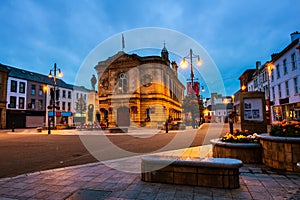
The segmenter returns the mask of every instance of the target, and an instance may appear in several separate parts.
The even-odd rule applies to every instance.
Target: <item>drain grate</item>
[[[76,191],[70,195],[70,196],[65,199],[67,200],[104,200],[111,192],[112,191],[95,190],[86,189],[82,189],[77,191]]]

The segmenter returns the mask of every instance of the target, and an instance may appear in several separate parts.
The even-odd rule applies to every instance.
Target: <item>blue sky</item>
[[[95,47],[112,36],[133,29],[147,27],[159,27],[174,30],[186,35],[194,40],[203,47],[214,61],[220,72],[224,82],[227,94],[230,95],[239,89],[239,83],[238,78],[245,69],[255,67],[255,62],[259,60],[263,63],[270,60],[270,55],[280,51],[290,43],[290,33],[300,30],[300,14],[299,10],[300,0],[289,0],[285,1],[275,0],[210,0],[205,1],[199,0],[191,1],[161,0],[129,0],[125,1],[103,0],[64,0],[60,1],[50,0],[2,0],[0,4],[0,23],[1,27],[0,36],[0,63],[42,73],[47,75],[55,62],[64,72],[64,80],[69,83],[73,83],[79,69],[85,59]],[[126,45],[130,42],[125,37]],[[190,49],[186,49],[187,55]]]

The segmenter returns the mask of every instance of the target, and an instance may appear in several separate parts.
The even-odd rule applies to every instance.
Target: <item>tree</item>
[[[200,96],[194,95],[188,95],[184,98],[182,107],[183,109],[185,114],[190,113],[191,113],[191,122],[194,129],[196,125],[197,126],[195,123],[195,121],[197,118],[201,120],[203,117],[203,112],[204,108],[203,106],[203,102],[204,101],[200,100]]]

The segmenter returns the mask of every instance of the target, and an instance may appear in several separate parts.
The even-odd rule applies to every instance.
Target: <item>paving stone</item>
[[[110,191],[94,190],[89,190],[83,189],[85,190],[79,190],[73,193],[65,199],[68,200],[102,200],[106,198],[111,192]]]
[[[228,190],[205,187],[152,183],[147,183],[140,180],[141,176],[138,174],[132,174],[115,170],[98,163],[98,164],[78,166],[53,170],[49,170],[10,178],[0,179],[0,199],[9,198],[21,200],[26,199],[65,199],[78,189],[89,189],[111,191],[113,192],[106,198],[111,200],[126,199],[198,199],[255,199],[261,199],[265,200],[272,199],[300,199],[300,193],[299,189],[300,181],[300,173],[292,172],[283,173],[278,171],[273,170],[263,165],[253,165],[245,164],[240,170],[240,186],[238,189]],[[125,164],[118,161],[110,161],[116,165]]]

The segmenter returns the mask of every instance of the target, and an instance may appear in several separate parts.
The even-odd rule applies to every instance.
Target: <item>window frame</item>
[[[24,82],[19,82],[19,93],[25,94],[26,88],[26,83]]]
[[[297,68],[296,58],[296,54],[294,53],[292,53],[291,56],[292,70],[296,70]]]
[[[19,104],[18,108],[20,109],[24,109],[25,107],[25,98],[23,97],[19,97],[19,103],[17,104]],[[21,100],[22,98],[22,102]]]
[[[290,96],[289,88],[289,84],[287,80],[285,83],[286,96],[288,96],[286,97]]]
[[[16,108],[16,104],[17,98],[16,96],[10,96],[10,99],[9,108]],[[13,101],[13,104],[14,102],[13,106],[11,105]]]
[[[11,80],[10,91],[11,92],[15,92],[16,94],[17,90],[17,81],[15,80]]]
[[[36,86],[37,85],[33,84],[31,86],[31,95],[35,95],[36,93]]]
[[[294,80],[294,90],[295,94],[298,94],[299,93],[298,82],[298,77],[296,77],[292,80]]]

